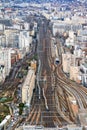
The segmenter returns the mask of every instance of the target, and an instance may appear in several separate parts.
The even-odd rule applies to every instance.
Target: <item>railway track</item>
[[[81,86],[80,86],[77,84],[68,79],[65,74],[64,74],[62,70],[62,66],[61,61],[59,65],[54,65],[54,59],[51,55],[49,58],[50,58],[49,63],[51,64],[50,67],[54,73],[54,77],[56,77],[56,82],[55,86],[57,87],[57,91],[58,89],[59,91],[58,86],[61,87],[64,92],[68,95],[72,97],[75,97],[76,100],[78,105],[79,109],[83,110],[87,108],[87,89]],[[57,93],[59,94],[54,97],[58,97],[56,104],[57,104],[58,109],[60,109],[59,107],[59,103],[63,105],[61,106],[65,108],[63,109],[66,109],[67,112],[67,107],[65,103],[66,102],[69,104],[68,106],[69,108],[69,105],[71,106],[69,102],[69,99],[65,99],[65,102],[63,98],[64,96],[64,94],[62,98],[60,95],[59,97],[60,93]],[[73,116],[73,122],[75,123],[77,122],[77,118],[76,120],[77,117],[74,117],[76,116],[71,114],[75,114],[73,113],[75,112],[71,111],[71,107],[69,110],[70,112],[70,116],[68,118],[70,121]],[[50,48],[49,51],[51,52]]]
[[[43,60],[45,65],[44,68],[44,69],[48,70],[46,72],[48,85],[46,86],[48,86],[45,93],[47,100],[49,110],[52,110],[54,108],[51,108],[52,103],[53,105],[54,103],[52,102],[56,102],[55,101],[54,97],[53,99],[54,95],[53,93],[52,95],[53,87],[52,89],[51,75],[52,69],[50,68],[51,64],[50,64],[53,60],[51,56],[51,51],[50,40],[49,39],[51,38],[47,38],[50,36],[48,34],[46,39],[45,40],[45,44],[44,42],[45,46],[44,44],[45,51],[45,55],[47,55],[43,58],[45,59]],[[61,115],[59,110],[58,112],[55,104],[54,111],[53,115],[51,115],[53,117],[52,121],[53,119],[53,123],[56,122],[58,122],[56,123],[60,125],[58,126],[64,126],[62,125],[70,123],[72,122],[68,119],[66,119],[66,118],[61,111]],[[53,96],[51,97],[53,98],[49,98],[49,95]],[[47,45],[48,43],[48,47]],[[50,78],[49,76],[50,74]],[[50,103],[51,105],[49,105]],[[50,117],[50,113],[49,116]],[[52,126],[52,123],[51,124]]]
[[[57,66],[55,66],[56,70],[55,71],[55,75],[57,78],[58,82],[60,82],[60,85],[63,86],[64,86],[63,89],[66,88],[66,90],[70,95],[70,93],[73,94],[73,95],[76,99],[78,103],[79,109],[82,109],[83,110],[87,108],[87,89],[82,86],[79,85],[73,82],[69,79],[67,77],[63,72],[62,69],[61,56],[60,59],[60,64]],[[58,51],[59,49],[60,47],[61,49],[62,44],[61,46],[59,41],[57,41],[58,45],[57,43],[58,47]],[[62,53],[60,50],[61,54],[62,56]]]
[[[86,99],[87,94],[86,94],[84,89],[82,92],[81,88],[78,96],[78,89],[75,88],[74,84],[73,84],[69,81],[66,78],[62,71],[61,64],[57,66],[55,66],[54,61],[54,59],[51,54],[51,43],[50,38],[49,31],[45,31],[47,30],[46,22],[45,24],[41,24],[39,34],[39,41],[37,50],[38,52],[38,56],[40,63],[39,86],[40,87],[39,90],[36,88],[37,91],[35,93],[33,97],[31,109],[29,114],[26,120],[30,125],[42,125],[45,127],[53,127],[51,128],[57,127],[61,127],[67,124],[71,124],[76,123],[76,118],[72,110],[70,105],[69,96],[74,97],[77,99],[78,105],[80,109],[82,109],[86,108]],[[61,87],[63,94],[62,96],[59,92],[60,89]],[[83,93],[85,93],[85,96],[83,96]],[[39,92],[39,97],[38,95]]]
[[[54,59],[51,54],[52,50],[51,51],[51,46],[50,35],[47,26],[47,21],[44,22],[44,23],[40,25],[39,36],[39,41],[37,49],[38,57],[39,62],[40,60],[39,80],[37,85],[36,86],[35,90],[31,104],[29,115],[27,117],[24,122],[25,122],[31,125],[42,125],[49,128],[60,127],[64,126],[68,124],[72,124],[77,122],[77,118],[72,109],[71,106],[70,102],[69,97],[75,98],[77,102],[79,109],[83,110],[87,108],[87,90],[84,88],[83,90],[82,86],[78,86],[74,83],[68,79],[67,79],[62,70],[62,67],[61,62],[59,65],[55,66],[54,61]],[[60,87],[62,92],[61,94],[60,92]],[[39,83],[39,87],[38,89],[38,85]]]
[[[80,109],[84,109],[87,108],[87,99],[86,101],[87,97],[87,93],[83,91],[85,90],[84,89],[78,85],[78,87],[75,83],[71,83],[73,82],[68,79],[67,80],[63,73],[61,69],[61,66],[60,66],[57,72],[57,75],[59,75],[59,78],[58,79],[61,83],[62,84],[64,85],[65,83],[66,88],[72,93],[78,102],[79,107]],[[61,78],[60,76],[61,73]]]
[[[44,80],[40,81],[39,81],[40,91],[40,98],[39,98],[37,92],[36,91],[36,93],[33,97],[32,106],[32,108],[29,115],[26,120],[28,122],[32,125],[36,125],[39,124],[44,126],[45,127],[53,127],[51,128],[57,127],[61,127],[65,124],[69,124],[72,123],[70,120],[66,119],[66,118],[63,114],[63,113],[58,110],[55,103],[54,92],[54,87],[52,85],[52,79],[53,75],[52,77],[53,70],[51,69],[51,65],[49,60],[52,60],[50,56],[51,56],[50,38],[49,31],[46,31],[47,29],[47,28],[46,24],[44,24],[40,26],[39,37],[40,37],[37,50],[39,51],[38,54],[38,55],[40,62],[41,66],[40,75],[41,77],[38,78],[45,79],[45,82]],[[37,90],[38,92],[39,90]],[[36,95],[37,95],[36,97],[35,95]],[[45,30],[45,33],[44,31]],[[38,104],[40,105],[37,105]]]

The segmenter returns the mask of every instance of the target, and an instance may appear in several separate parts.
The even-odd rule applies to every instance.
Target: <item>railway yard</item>
[[[38,40],[37,49],[34,53],[38,55],[38,67],[36,75],[36,82],[35,89],[33,93],[31,104],[28,115],[25,117],[18,118],[18,120],[12,128],[12,130],[14,130],[15,129],[17,125],[26,124],[33,126],[42,126],[48,128],[62,128],[68,126],[66,125],[71,125],[75,124],[80,126],[81,122],[79,116],[79,111],[81,112],[86,111],[87,107],[87,89],[84,87],[72,81],[66,76],[62,70],[62,63],[61,56],[63,52],[62,46],[60,40],[57,40],[57,45],[58,57],[59,63],[55,63],[55,56],[51,54],[55,53],[55,51],[52,47],[52,43],[51,39],[52,35],[48,27],[48,21],[43,19],[43,23],[42,21],[39,26],[39,30],[38,34],[39,36]],[[11,96],[14,100],[16,103],[14,96],[15,98],[15,91],[17,90],[17,86],[21,83],[21,79],[16,77],[17,73],[22,69],[24,69],[28,66],[27,61],[29,58],[33,56],[33,54],[32,54],[28,56],[21,61],[20,62],[16,68],[14,73],[12,75],[14,76],[9,77],[6,81],[2,86],[2,90],[1,95],[7,94],[7,96]],[[23,83],[23,78],[22,81]]]
[[[30,112],[28,118],[25,120],[32,125],[42,125],[45,127],[62,127],[68,125],[76,124],[77,125],[81,125],[81,123],[78,114],[79,114],[79,110],[83,111],[86,110],[87,106],[87,89],[84,87],[75,83],[67,78],[65,74],[63,73],[62,69],[61,56],[59,64],[55,65],[54,61],[55,59],[52,55],[51,40],[51,36],[49,31],[47,28],[46,23],[40,26],[39,38],[40,37],[38,45],[38,56],[41,63],[40,63],[39,82],[39,86],[37,86],[37,88],[34,94],[31,111]],[[59,56],[60,55],[61,55],[63,50],[60,50],[61,46],[60,42],[58,42],[58,52],[60,52]],[[40,90],[40,98],[38,94]]]

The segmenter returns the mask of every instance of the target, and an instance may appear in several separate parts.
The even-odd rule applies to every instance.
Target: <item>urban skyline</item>
[[[55,1],[51,0],[38,0],[34,1],[28,0],[2,0],[0,3],[0,130],[40,130],[38,129],[45,130],[87,130],[87,12],[86,1],[76,0],[71,1],[69,0],[64,1],[58,0]]]

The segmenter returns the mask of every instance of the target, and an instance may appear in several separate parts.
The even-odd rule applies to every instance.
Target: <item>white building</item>
[[[66,30],[65,29],[66,24],[58,21],[56,22],[54,22],[53,25],[53,35],[55,36],[57,32],[62,33]]]
[[[83,63],[85,64],[81,64],[80,68],[81,70],[81,74],[82,84],[87,86],[87,63]]]
[[[4,31],[5,27],[5,25],[1,24],[0,25],[0,31]]]
[[[86,42],[87,44],[87,29],[81,29],[79,30],[78,31],[78,40],[82,42],[83,43],[85,43]]]
[[[6,39],[6,47],[16,47],[17,48],[18,47],[19,39],[19,31],[16,29],[6,29],[4,32],[4,34],[6,38],[5,41]]]
[[[26,52],[28,52],[30,48],[30,44],[32,43],[32,37],[29,36],[29,32],[27,31],[21,31],[19,35],[19,48],[22,49],[26,49]]]
[[[38,23],[34,22],[34,30],[37,30],[37,24]]]
[[[83,53],[81,49],[79,48],[80,49],[75,49],[74,52],[75,57],[80,57],[78,58],[83,57]]]
[[[0,46],[5,47],[6,47],[6,37],[3,33],[1,36],[0,34]]]
[[[71,31],[70,29],[69,33],[69,37],[66,39],[65,44],[65,45],[70,46],[74,46],[75,44],[75,36],[74,31]]]
[[[82,26],[79,19],[77,22],[72,20],[67,20],[63,19],[65,20],[51,20],[53,24],[53,33],[54,37],[57,32],[61,33],[66,32],[72,31],[71,30],[76,32],[81,29],[82,29]]]
[[[11,50],[8,48],[0,48],[0,81],[4,80],[7,75],[9,75],[9,74],[11,67]]]
[[[5,72],[5,68],[4,63],[0,63],[0,82],[5,80],[6,75]]]
[[[14,24],[13,27],[14,29],[21,30],[23,29],[23,26],[20,24]]]
[[[30,24],[26,22],[24,24],[25,30],[29,30],[30,28]]]
[[[74,39],[70,38],[67,38],[65,44],[67,46],[74,46]]]
[[[35,71],[31,69],[28,71],[28,72],[27,76],[24,82],[22,89],[22,102],[27,104],[29,107],[31,102],[34,86],[35,88]]]

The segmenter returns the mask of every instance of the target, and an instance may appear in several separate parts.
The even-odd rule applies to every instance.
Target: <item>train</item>
[[[48,105],[45,104],[46,110],[49,111],[49,109]]]
[[[43,90],[43,95],[45,102],[45,107],[47,111],[49,111],[49,107],[48,106],[46,97],[44,91],[44,87]]]

